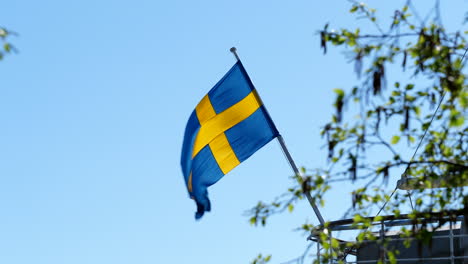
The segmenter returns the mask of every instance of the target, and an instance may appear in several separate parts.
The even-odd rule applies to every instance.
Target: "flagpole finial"
[[[237,60],[240,61],[240,59],[237,54],[237,50],[236,47],[232,47],[231,49],[230,47],[230,50],[234,55]]]

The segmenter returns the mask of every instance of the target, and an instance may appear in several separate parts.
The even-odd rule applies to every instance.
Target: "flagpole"
[[[296,176],[298,176],[303,177],[300,172],[290,154],[285,144],[283,137],[280,135],[278,135],[277,139],[282,149],[283,153],[288,161],[292,169]],[[304,190],[303,191],[304,195],[306,196],[318,219],[321,225],[324,226],[324,220],[318,208],[314,202],[313,199],[308,191]],[[235,47],[232,47],[230,50],[238,61],[240,61],[240,59],[236,51],[237,51]],[[265,110],[268,114],[268,112],[265,107]],[[258,97],[261,101],[259,94]]]
[[[230,50],[233,54],[237,60],[238,61],[240,61],[240,59],[236,51],[238,50],[234,47],[233,46]]]
[[[277,138],[280,145],[283,151],[283,152],[287,159],[292,169],[297,176],[303,177],[300,172],[290,154],[285,144],[283,137],[280,134]],[[314,202],[312,197],[311,196],[309,191],[303,190],[304,195],[305,195],[308,200],[318,219],[321,225],[323,226],[325,222],[319,210],[319,209]]]

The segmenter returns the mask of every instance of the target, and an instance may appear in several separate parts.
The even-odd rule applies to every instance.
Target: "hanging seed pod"
[[[407,59],[407,52],[406,49],[403,53],[403,57],[402,66],[404,72],[405,70]]]

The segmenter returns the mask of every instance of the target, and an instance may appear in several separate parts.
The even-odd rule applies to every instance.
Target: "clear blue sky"
[[[213,209],[200,221],[194,221],[195,204],[187,196],[179,163],[183,133],[187,119],[197,103],[236,61],[228,51],[231,46],[236,46],[245,66],[298,164],[311,168],[325,166],[326,150],[319,148],[324,144],[319,135],[320,128],[332,114],[333,88],[349,88],[356,83],[351,64],[347,64],[339,50],[332,49],[323,57],[316,32],[328,22],[335,28],[351,25],[357,21],[348,13],[350,5],[344,0],[324,1],[218,1],[143,1],[90,1],[30,1],[14,0],[1,3],[1,25],[18,32],[19,36],[10,38],[20,52],[0,61],[0,263],[16,264],[151,263],[247,263],[260,252],[274,255],[275,264],[297,256],[307,244],[304,236],[291,231],[307,218],[313,223],[318,222],[305,202],[298,206],[295,213],[273,218],[266,228],[252,228],[243,213],[260,200],[270,200],[289,186],[288,176],[292,174],[276,142],[272,142],[209,189]],[[348,206],[347,192],[337,188],[322,211],[326,219],[337,220]],[[445,22],[459,25],[468,6],[466,0],[459,0],[443,8]],[[371,0],[369,5],[388,10],[392,8]]]

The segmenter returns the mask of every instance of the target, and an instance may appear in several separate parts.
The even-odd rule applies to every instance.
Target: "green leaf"
[[[339,247],[339,243],[338,240],[337,240],[334,238],[332,238],[331,245],[333,248],[338,248]]]
[[[464,123],[465,119],[464,116],[460,115],[461,116],[456,116],[450,119],[450,126],[455,127],[461,127]]]
[[[405,100],[409,102],[412,102],[416,100],[416,97],[406,94],[405,96]]]
[[[334,123],[338,123],[338,119],[337,119],[336,115],[332,115],[332,122]]]
[[[423,200],[420,198],[419,197],[416,201],[416,204],[417,206],[421,206],[423,204]]]
[[[343,90],[338,88],[335,88],[333,91],[338,95],[336,96],[343,97],[344,97],[345,94]]]
[[[353,13],[357,11],[358,10],[358,6],[354,6],[348,11],[351,13]]]
[[[290,213],[293,212],[294,208],[294,205],[293,204],[289,204],[288,206],[288,210]]]
[[[413,109],[415,113],[419,118],[420,115],[420,111],[421,113],[420,109],[421,108],[417,106],[416,105]]]
[[[460,58],[457,58],[453,64],[454,66],[454,68],[459,69],[463,68],[462,67],[462,62]]]
[[[387,252],[387,255],[389,260],[391,264],[397,263],[396,257],[394,253],[395,252],[392,252],[391,250]]]
[[[4,49],[6,52],[10,52],[11,50],[11,45],[9,43],[5,43],[4,45]]]
[[[459,97],[459,101],[461,106],[464,108],[468,108],[468,92],[462,92]]]
[[[397,96],[398,96],[402,93],[399,91],[392,91],[392,94],[391,95],[396,97]]]
[[[359,223],[363,222],[364,218],[360,215],[358,214],[353,217],[353,222],[355,223]]]
[[[452,109],[450,113],[450,120],[449,125],[452,127],[459,127],[463,125],[464,123],[465,118],[464,117],[460,112],[455,109]]]
[[[400,138],[400,136],[394,135],[391,139],[391,144],[397,144],[399,142]]]

